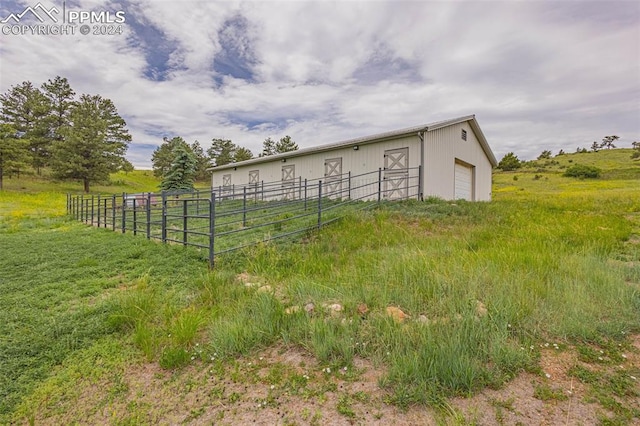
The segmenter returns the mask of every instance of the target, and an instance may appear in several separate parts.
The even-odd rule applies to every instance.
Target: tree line
[[[576,153],[580,153],[597,152],[601,149],[615,149],[616,147],[615,143],[620,137],[616,135],[612,135],[603,137],[602,142],[593,141],[590,150],[583,147],[579,147],[576,149]],[[506,171],[513,171],[520,168],[526,162],[519,159],[513,152],[509,152],[501,159],[496,168]],[[632,144],[633,151],[631,157],[633,159],[640,158],[640,142],[634,141]],[[550,159],[552,158],[552,152],[549,150],[543,150],[541,154],[537,158],[537,160]],[[566,153],[561,148],[557,155],[560,156]]]
[[[108,180],[109,174],[120,170],[131,171],[134,166],[124,157],[132,139],[124,121],[112,101],[99,95],[83,94],[78,97],[66,78],[57,76],[37,86],[28,80],[12,87],[0,97],[0,191],[3,186],[4,175],[14,176],[31,167],[40,177],[44,168],[51,170],[46,176],[58,180],[79,180],[83,182],[84,192],[89,192],[92,184]],[[153,153],[152,159],[154,174],[162,179],[161,189],[193,189],[193,180],[208,180],[207,168],[252,159],[254,154],[248,149],[237,145],[227,139],[213,139],[211,146],[205,151],[197,140],[189,146],[180,136],[165,140]],[[259,156],[271,155],[295,150],[299,147],[288,135],[276,141],[268,137],[263,143],[263,149]]]
[[[112,101],[99,95],[83,94],[77,97],[66,78],[58,76],[36,87],[29,80],[14,86],[0,96],[0,190],[5,173],[18,174],[30,166],[40,175],[43,168],[50,167],[52,178],[82,180],[85,192],[89,191],[91,183],[108,179],[109,174],[118,170],[132,170],[133,166],[124,157],[132,137]]]
[[[162,179],[160,187],[164,190],[179,191],[185,191],[192,190],[194,181],[209,179],[208,168],[248,160],[254,158],[253,153],[247,148],[237,145],[230,140],[217,138],[212,139],[211,146],[205,151],[197,140],[191,146],[181,137],[177,136],[170,139],[165,137],[162,144],[152,153],[152,163],[154,175]],[[276,141],[266,137],[263,143],[263,148],[260,157],[298,150],[298,145],[287,135]]]

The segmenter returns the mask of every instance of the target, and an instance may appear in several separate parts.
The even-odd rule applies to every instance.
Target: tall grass
[[[1,195],[15,204],[5,210],[5,217],[21,210],[31,218],[0,225],[0,333],[10,339],[0,341],[0,416],[6,415],[58,364],[108,335],[120,336],[145,358],[171,370],[197,359],[232,358],[275,344],[294,345],[313,354],[328,371],[351,366],[357,356],[370,359],[387,372],[381,382],[398,406],[420,403],[446,406],[443,399],[451,395],[466,395],[486,386],[499,386],[522,370],[536,371],[539,343],[549,341],[574,343],[621,339],[640,330],[640,209],[634,164],[622,164],[617,178],[614,167],[604,167],[605,178],[588,182],[562,177],[558,166],[516,172],[496,174],[493,203],[447,202],[433,198],[423,202],[382,203],[376,210],[356,212],[319,232],[307,233],[303,241],[263,244],[219,258],[215,272],[181,249],[71,223],[52,212],[34,214],[37,202],[21,195]],[[401,323],[387,315],[387,307],[399,308],[409,316]],[[253,285],[244,285],[235,278],[240,271],[252,275]]]

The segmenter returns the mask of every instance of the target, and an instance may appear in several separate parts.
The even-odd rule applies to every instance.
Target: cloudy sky
[[[83,35],[76,21],[74,35],[16,34],[22,25],[40,23],[28,12],[18,22],[10,17],[38,4],[38,0],[0,0],[0,26],[0,93],[27,79],[37,85],[57,75],[66,77],[77,93],[99,94],[113,100],[134,138],[127,156],[138,167],[149,167],[151,155],[164,137],[181,136],[190,143],[197,140],[207,149],[212,138],[226,138],[259,154],[264,138],[289,135],[303,148],[471,114],[477,118],[497,158],[512,150],[522,159],[532,159],[545,149],[573,151],[613,133],[621,137],[619,146],[630,147],[633,140],[640,140],[640,1],[531,0],[527,1],[180,1],[152,0],[129,1],[41,0],[42,25],[54,25],[42,10],[68,25],[71,11],[109,12],[108,21],[124,16],[120,34],[96,35],[93,30],[109,29],[87,20],[91,33]]]

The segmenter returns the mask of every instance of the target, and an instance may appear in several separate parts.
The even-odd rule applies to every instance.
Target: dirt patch
[[[582,362],[575,348],[540,345],[540,374],[522,373],[501,389],[487,389],[472,397],[451,399],[447,410],[436,411],[427,407],[411,407],[404,412],[385,402],[389,395],[378,385],[385,372],[365,359],[356,359],[351,370],[343,368],[335,371],[320,365],[313,356],[298,348],[280,346],[267,349],[251,356],[223,362],[214,359],[209,362],[194,361],[189,367],[173,372],[160,369],[156,363],[132,365],[124,374],[99,383],[79,382],[74,400],[51,408],[35,416],[35,424],[52,425],[76,423],[89,424],[113,424],[114,420],[127,424],[260,425],[434,425],[451,418],[462,424],[500,425],[507,424],[536,425],[554,425],[559,424],[586,425],[597,424],[602,417],[614,415],[590,397],[591,388],[569,372],[577,366],[607,374],[618,369],[633,372],[640,364],[640,335],[635,335],[621,352],[624,356],[620,365],[593,365]],[[640,396],[640,384],[636,383],[636,390]]]

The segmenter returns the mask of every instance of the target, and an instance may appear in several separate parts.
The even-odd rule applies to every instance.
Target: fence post
[[[104,228],[107,228],[107,201],[106,197],[103,201],[104,207],[103,214],[104,224]]]
[[[209,211],[209,231],[210,229],[209,238],[209,266],[212,270],[214,266],[214,253],[215,231],[215,192],[212,192],[211,195]]]
[[[84,195],[80,195],[80,222],[84,222]]]
[[[308,183],[307,178],[305,178],[304,185],[304,209],[306,212],[307,208],[308,193],[308,189],[307,187]]]
[[[115,233],[116,228],[116,194],[112,195],[112,229]]]
[[[146,204],[146,238],[150,240],[150,235],[151,215],[151,195],[150,191],[147,195]]]
[[[351,200],[351,171],[349,171],[348,174],[348,200]]]
[[[299,200],[302,196],[301,191],[302,193],[302,178],[303,177],[299,176],[298,193],[298,198]]]
[[[91,199],[91,218],[90,223],[93,227],[94,215],[94,197],[92,194]]]
[[[100,228],[101,222],[101,202],[101,198],[100,194],[98,194],[97,199],[97,227]]]
[[[196,215],[199,215],[199,207],[200,201],[199,203],[200,194],[200,190],[196,190]]]
[[[133,200],[133,231],[134,235],[137,235],[137,197],[134,197]]]
[[[246,212],[247,214],[246,208],[247,210],[246,201],[246,185],[243,189],[243,227],[246,227]]]
[[[161,230],[161,234],[162,242],[166,244],[167,230],[167,203],[166,194],[163,190],[162,195],[162,211]]]
[[[183,200],[183,245],[186,246],[187,244],[187,238],[188,217],[188,208],[187,199]]]
[[[261,200],[264,201],[264,180],[262,180],[261,183]]]
[[[121,230],[123,234],[126,232],[126,193],[123,192],[122,197],[122,213]]]
[[[319,181],[318,188],[318,228],[320,228],[322,224],[322,216],[321,218],[322,212],[322,181]]]
[[[381,199],[382,178],[382,170],[380,167],[378,170],[378,203],[380,203]]]

